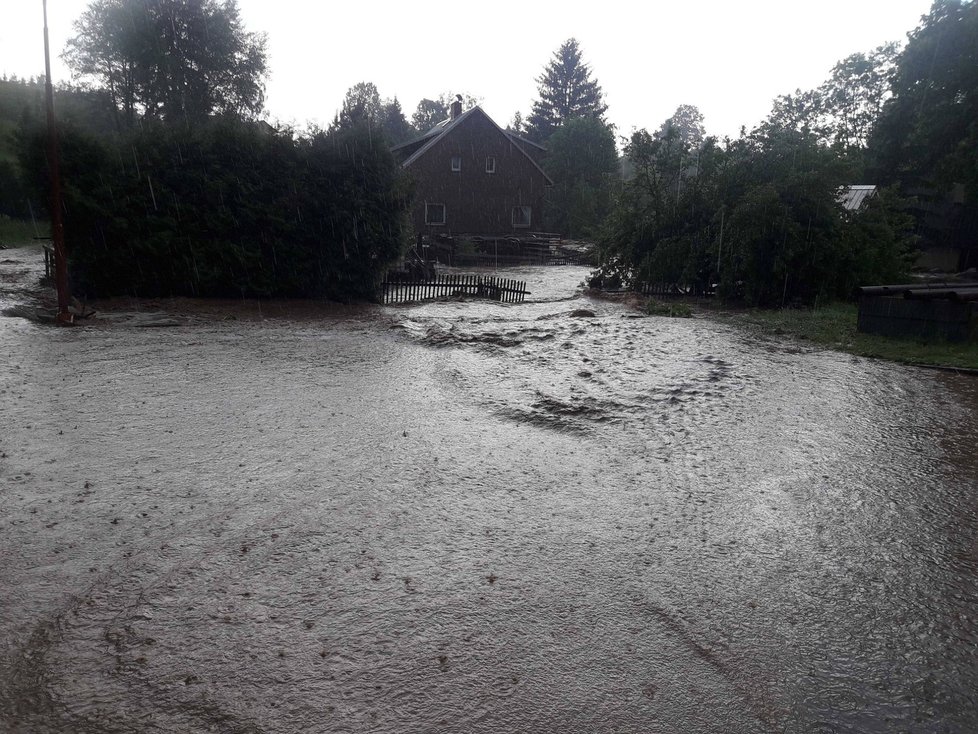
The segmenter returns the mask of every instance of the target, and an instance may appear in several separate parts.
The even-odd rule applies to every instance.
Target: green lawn
[[[34,242],[35,232],[32,223],[28,221],[13,219],[0,215],[0,243],[8,247],[17,247]],[[40,236],[45,237],[50,235],[50,225],[46,222],[38,222],[37,225]]]
[[[855,304],[838,303],[812,310],[804,309],[734,311],[709,311],[711,316],[725,319],[749,329],[755,329],[768,334],[783,335],[808,341],[825,347],[863,356],[885,359],[904,363],[978,369],[978,343],[959,344],[942,341],[923,342],[911,339],[899,339],[859,333],[856,328],[857,308]]]

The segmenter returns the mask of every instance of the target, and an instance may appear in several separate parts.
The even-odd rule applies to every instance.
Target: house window
[[[453,172],[457,172],[461,171],[462,161],[461,156],[452,156],[451,161],[451,169]]]
[[[446,221],[446,209],[444,204],[434,203],[425,203],[425,223],[429,225],[445,225]]]
[[[531,207],[521,206],[517,206],[512,208],[512,226],[517,228],[524,227],[522,228],[529,227],[531,223]]]
[[[493,174],[496,170],[496,159],[492,156],[488,156],[486,159],[486,173]]]

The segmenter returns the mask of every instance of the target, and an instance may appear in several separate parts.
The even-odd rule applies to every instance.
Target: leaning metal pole
[[[47,17],[47,0],[42,0],[44,19],[44,44],[46,81],[45,85],[48,135],[48,165],[51,182],[51,203],[50,207],[52,234],[55,257],[55,277],[58,301],[58,310],[57,321],[61,324],[73,324],[73,317],[69,310],[69,297],[67,281],[67,268],[63,228],[60,172],[57,129],[55,116],[49,46],[49,37]]]

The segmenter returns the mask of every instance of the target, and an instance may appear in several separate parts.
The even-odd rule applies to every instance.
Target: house
[[[539,165],[545,148],[500,128],[478,105],[463,112],[461,100],[452,103],[450,117],[417,139],[395,146],[392,150],[404,169],[410,173],[416,185],[416,201],[413,215],[415,232],[432,237],[438,235],[517,236],[534,229],[540,229],[544,198],[552,182]]]

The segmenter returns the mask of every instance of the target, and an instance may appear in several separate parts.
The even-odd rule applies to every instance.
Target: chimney
[[[456,97],[455,101],[452,102],[450,106],[450,119],[454,120],[461,114],[462,110],[462,97],[459,93]]]

